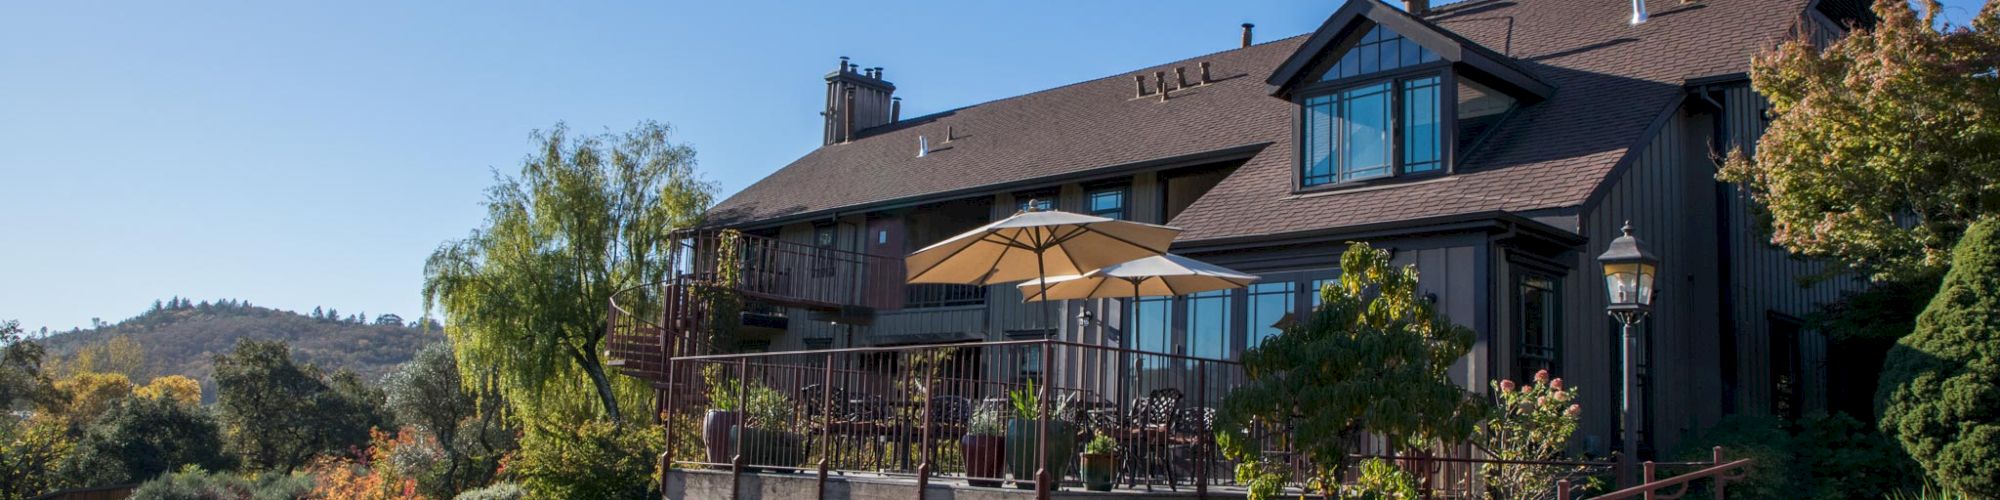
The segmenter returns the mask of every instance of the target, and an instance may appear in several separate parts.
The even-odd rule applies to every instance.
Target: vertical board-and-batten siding
[[[1822,304],[1838,300],[1842,294],[1864,288],[1866,284],[1850,276],[1824,279],[1803,287],[1800,279],[1824,274],[1827,263],[1798,259],[1769,242],[1769,236],[1759,231],[1748,194],[1733,186],[1726,186],[1728,233],[1736,237],[1729,241],[1731,292],[1735,300],[1735,327],[1739,390],[1735,397],[1738,411],[1760,415],[1769,412],[1772,400],[1768,363],[1772,354],[1769,348],[1770,316],[1771,312],[1802,319]],[[1746,85],[1724,89],[1725,133],[1730,148],[1740,148],[1747,154],[1752,153],[1767,124],[1763,115],[1768,106],[1762,97]],[[1805,372],[1804,395],[1806,409],[1824,409],[1826,400],[1826,339],[1817,332],[1805,331],[1800,334],[1801,364]]]
[[[1562,364],[1567,382],[1582,391],[1586,411],[1582,434],[1592,451],[1607,451],[1617,448],[1622,336],[1617,325],[1605,314],[1606,298],[1600,264],[1596,261],[1629,220],[1636,234],[1662,261],[1654,312],[1642,328],[1650,332],[1652,385],[1643,389],[1651,405],[1655,447],[1671,450],[1687,432],[1700,430],[1720,418],[1721,385],[1716,331],[1720,321],[1715,298],[1704,290],[1715,290],[1716,260],[1713,208],[1714,164],[1706,155],[1710,115],[1676,111],[1635,157],[1595,205],[1585,207],[1581,231],[1588,241],[1576,255],[1577,265],[1565,281],[1566,316]],[[1645,414],[1645,402],[1635,402],[1635,419]],[[1640,432],[1653,432],[1640,422]]]

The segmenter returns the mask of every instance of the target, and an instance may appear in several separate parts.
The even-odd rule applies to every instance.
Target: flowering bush
[[[1480,426],[1477,437],[1483,447],[1498,460],[1538,461],[1553,460],[1561,456],[1579,425],[1581,410],[1576,390],[1565,387],[1562,378],[1552,378],[1545,369],[1536,373],[1530,383],[1520,386],[1510,379],[1493,383],[1497,401],[1496,411]],[[1513,499],[1531,499],[1549,496],[1557,480],[1581,472],[1580,467],[1549,465],[1486,464],[1481,467],[1491,495],[1496,498]]]

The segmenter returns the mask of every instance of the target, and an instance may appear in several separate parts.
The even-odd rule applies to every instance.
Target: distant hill
[[[176,297],[126,321],[53,334],[39,340],[53,357],[69,357],[86,348],[103,345],[123,336],[139,346],[143,359],[132,378],[140,384],[153,377],[180,373],[202,382],[204,398],[213,401],[213,356],[230,351],[239,339],[280,340],[290,343],[295,359],[316,365],[329,372],[346,367],[360,374],[364,380],[374,381],[409,359],[423,346],[444,339],[435,324],[427,330],[392,314],[380,318],[344,317],[315,310],[313,316],[256,306],[240,301],[193,302]]]

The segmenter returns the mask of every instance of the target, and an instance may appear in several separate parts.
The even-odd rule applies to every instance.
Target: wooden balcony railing
[[[826,310],[856,307],[881,310],[901,308],[904,297],[904,269],[902,257],[869,254],[757,236],[711,231],[686,231],[679,234],[673,256],[677,271],[713,283],[732,272],[736,278],[735,289],[747,297],[783,305]]]

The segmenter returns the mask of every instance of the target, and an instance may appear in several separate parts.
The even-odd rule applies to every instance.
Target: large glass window
[[[1247,290],[1247,309],[1246,348],[1256,348],[1266,339],[1278,335],[1282,331],[1274,326],[1294,313],[1297,295],[1297,284],[1291,281],[1254,283]]]
[[[1462,151],[1467,150],[1497,125],[1517,104],[1517,99],[1478,83],[1461,78],[1457,84],[1456,98],[1457,148]]]
[[[1171,352],[1172,342],[1172,311],[1173,299],[1169,297],[1148,297],[1137,299],[1129,299],[1135,306],[1130,323],[1124,336],[1126,344],[1129,348],[1141,351],[1164,353]]]
[[[1086,199],[1088,214],[1115,219],[1127,219],[1127,188],[1122,186],[1093,189],[1086,194]]]
[[[1375,26],[1356,41],[1322,76],[1321,81],[1362,81],[1347,87],[1302,91],[1300,187],[1306,187],[1402,175],[1443,172],[1447,161],[1443,144],[1444,78],[1436,73],[1423,72],[1373,80],[1367,76],[1390,71],[1409,73],[1406,68],[1440,60],[1433,52],[1381,26]]]
[[[1561,300],[1556,281],[1550,277],[1531,273],[1517,274],[1516,299],[1517,303],[1515,327],[1516,331],[1517,357],[1515,379],[1528,381],[1536,371],[1545,369],[1560,375],[1560,360],[1561,322],[1558,308]]]
[[[1230,333],[1231,291],[1223,290],[1197,293],[1187,296],[1187,334],[1185,355],[1213,359],[1224,359],[1230,357]]]

